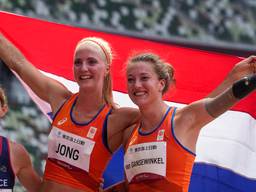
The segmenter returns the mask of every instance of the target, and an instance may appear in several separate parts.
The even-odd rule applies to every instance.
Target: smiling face
[[[74,72],[74,77],[80,88],[80,90],[82,89],[91,90],[96,89],[102,91],[103,88],[104,78],[107,72],[106,62],[104,56],[97,47],[92,45],[82,44],[76,50],[76,52],[74,58],[74,64],[73,68]]]
[[[162,89],[163,91],[165,85],[165,81],[163,79],[159,79],[159,78],[155,71],[154,71],[152,63],[143,61],[137,61],[139,62],[134,62],[129,64],[127,67],[127,87],[129,96],[134,103],[140,107],[150,104],[157,101],[161,101],[162,99]]]

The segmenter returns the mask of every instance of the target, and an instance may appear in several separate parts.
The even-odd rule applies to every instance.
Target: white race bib
[[[94,141],[82,137],[68,132],[60,129],[56,127],[53,127],[49,135],[48,140],[49,140],[48,145],[48,158],[58,160],[67,163],[68,165],[62,165],[67,167],[69,165],[76,167],[86,171],[89,172],[90,161],[90,157],[94,147],[95,143]]]
[[[0,189],[0,192],[12,192],[12,189]]]
[[[137,182],[145,180],[149,180],[166,176],[166,142],[151,142],[149,143],[145,143],[129,146],[125,154],[124,158],[124,162],[125,170],[128,181],[130,183],[133,179]]]

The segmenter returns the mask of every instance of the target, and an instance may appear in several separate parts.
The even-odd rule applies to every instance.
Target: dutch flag
[[[175,91],[169,91],[164,98],[171,105],[181,107],[193,101],[203,98],[208,94],[222,81],[234,64],[242,59],[234,56],[203,51],[149,41],[117,35],[100,32],[48,22],[3,12],[0,12],[0,25],[1,31],[5,33],[16,46],[20,48],[27,58],[46,75],[58,80],[66,86],[74,93],[79,89],[73,79],[72,67],[73,51],[77,42],[82,38],[88,36],[95,36],[104,38],[111,44],[115,52],[115,57],[112,68],[112,73],[114,85],[114,100],[122,106],[134,106],[127,96],[124,75],[124,68],[126,59],[133,49],[134,51],[147,50],[152,51],[160,55],[171,63],[176,70],[176,76],[177,83]],[[256,192],[256,94],[253,93],[230,110],[202,129],[197,145],[196,152],[196,161],[193,171],[190,188],[190,192]],[[113,158],[104,174],[106,188],[123,180],[123,151],[119,150]],[[42,101],[24,84],[31,97],[42,111],[47,115],[51,114],[50,108],[48,104]]]

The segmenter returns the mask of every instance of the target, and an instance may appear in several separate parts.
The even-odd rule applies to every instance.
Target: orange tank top
[[[52,123],[52,128],[48,138],[48,156],[44,175],[44,179],[69,186],[75,189],[86,191],[98,191],[103,172],[111,156],[110,152],[104,144],[103,138],[105,138],[103,132],[106,133],[107,126],[107,117],[111,110],[109,106],[105,105],[98,113],[97,115],[88,122],[82,123],[77,123],[72,117],[72,111],[76,101],[77,94],[74,94],[71,98],[67,100],[56,114]]]
[[[127,144],[125,151],[125,170],[128,186],[130,192],[187,192],[189,186],[192,169],[195,157],[195,155],[180,144],[174,134],[173,124],[173,120],[176,108],[169,108],[161,122],[154,130],[149,133],[143,133],[139,124],[133,132]]]

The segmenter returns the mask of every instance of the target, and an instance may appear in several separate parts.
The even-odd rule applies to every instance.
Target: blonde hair
[[[106,64],[107,71],[108,71],[104,78],[102,94],[103,94],[104,101],[109,105],[113,107],[117,106],[116,105],[113,100],[112,87],[112,78],[110,73],[110,69],[112,62],[113,56],[111,47],[108,42],[101,38],[95,37],[86,37],[79,41],[75,49],[75,54],[80,47],[80,46],[85,44],[88,46],[93,46],[98,49],[101,54],[102,52],[102,57],[104,60]]]
[[[8,104],[7,98],[4,90],[1,86],[0,88],[0,95],[1,107],[2,107]]]
[[[166,83],[165,84],[163,91],[162,89],[162,94],[166,93],[168,91],[170,83],[173,82],[175,82],[174,75],[174,69],[172,65],[170,63],[166,62],[163,60],[157,55],[153,53],[147,52],[145,53],[140,53],[136,54],[129,59],[127,63],[127,68],[129,68],[129,66],[137,62],[146,62],[151,64],[153,68],[159,79],[164,79]]]

